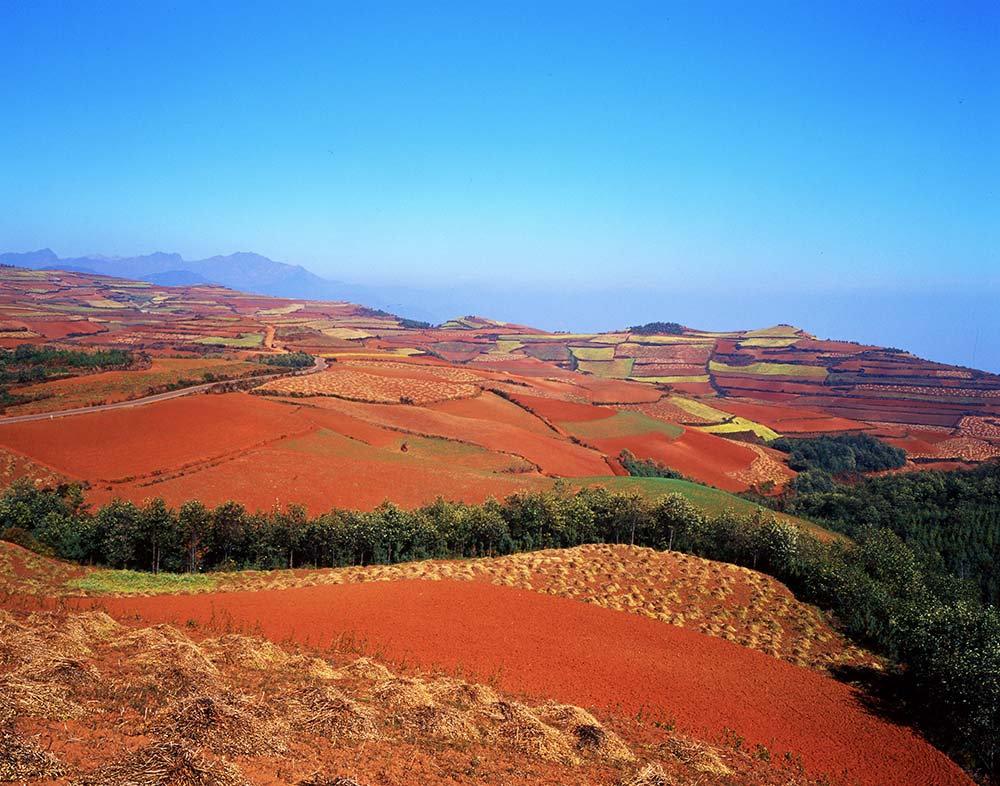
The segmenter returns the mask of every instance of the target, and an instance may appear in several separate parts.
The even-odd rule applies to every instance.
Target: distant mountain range
[[[0,253],[0,263],[42,270],[56,269],[142,280],[162,286],[187,286],[201,284],[217,284],[239,291],[278,297],[355,302],[383,309],[391,309],[409,317],[437,322],[444,318],[441,314],[429,312],[414,304],[414,293],[401,287],[375,287],[349,284],[320,277],[300,266],[276,261],[255,253],[241,252],[198,260],[185,260],[180,254],[159,252],[133,257],[113,257],[100,255],[62,258],[49,248],[34,251]]]

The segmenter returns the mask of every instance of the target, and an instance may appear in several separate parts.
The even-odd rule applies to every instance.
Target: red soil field
[[[574,378],[589,391],[591,401],[595,404],[642,403],[655,401],[662,397],[663,392],[654,387],[645,383],[632,382],[588,376]]]
[[[70,475],[93,480],[141,476],[155,471],[178,468],[189,463],[235,451],[247,449],[264,442],[307,430],[312,426],[297,413],[297,409],[258,397],[237,393],[185,397],[137,407],[99,412],[59,419],[0,425],[0,445],[39,460]]]
[[[614,409],[587,404],[513,393],[512,398],[540,416],[554,422],[580,422],[598,420],[613,416],[616,413]]]
[[[304,418],[315,425],[377,447],[385,447],[397,441],[400,436],[399,432],[394,431],[377,426],[368,422],[333,410],[310,406],[306,404],[299,411]]]
[[[687,429],[680,437],[671,440],[662,434],[656,433],[592,441],[596,447],[612,456],[618,456],[622,450],[628,450],[640,458],[651,458],[698,481],[731,492],[746,490],[748,484],[728,474],[740,472],[749,468],[757,456],[753,451],[733,441],[693,429]]]
[[[541,420],[517,405],[488,391],[475,398],[450,401],[428,405],[428,409],[453,415],[505,424],[551,437],[555,432]]]
[[[245,453],[227,461],[149,485],[123,484],[111,488],[99,487],[87,493],[91,504],[102,504],[114,498],[128,499],[138,503],[149,498],[160,497],[173,507],[195,498],[211,507],[229,500],[238,501],[250,510],[270,510],[274,505],[303,504],[313,515],[334,508],[371,510],[387,499],[406,508],[432,502],[439,496],[452,500],[478,503],[490,496],[499,498],[523,490],[541,490],[552,482],[536,474],[497,474],[420,460],[395,463],[362,458],[321,455],[274,447]]]
[[[384,426],[422,435],[439,436],[479,445],[491,450],[519,455],[541,467],[543,472],[566,477],[582,477],[608,474],[608,466],[601,455],[559,437],[553,431],[551,437],[504,423],[485,421],[414,406],[367,404],[327,398],[314,400],[317,405],[337,411]]]
[[[86,320],[41,320],[29,322],[30,328],[48,340],[57,340],[72,335],[89,335],[102,332],[105,328],[99,324]]]
[[[758,404],[727,399],[719,399],[712,402],[712,406],[738,416],[764,424],[781,433],[842,431],[865,430],[869,428],[868,424],[844,418],[832,417],[819,411],[798,407],[784,407],[777,404]]]
[[[95,602],[112,614],[126,618],[139,614],[145,621],[251,627],[275,642],[288,640],[323,647],[346,635],[391,662],[462,673],[464,679],[493,680],[506,692],[550,698],[622,716],[643,712],[675,719],[680,728],[720,737],[727,733],[742,735],[747,745],[763,744],[775,755],[800,754],[810,775],[832,774],[869,786],[970,786],[971,780],[955,765],[912,732],[867,712],[857,690],[815,673],[722,640],[633,615],[567,599],[481,583],[396,581],[264,591],[139,598],[108,598]]]

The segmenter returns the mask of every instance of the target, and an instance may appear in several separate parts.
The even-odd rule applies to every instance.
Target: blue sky
[[[445,287],[465,283],[472,311],[549,326],[604,327],[634,298],[635,320],[683,318],[701,327],[734,327],[793,320],[818,333],[903,346],[936,358],[1000,368],[1000,328],[991,304],[1000,302],[1000,6],[993,2],[527,3],[54,3],[8,0],[0,5],[0,251],[51,247],[61,255],[178,251],[190,259],[248,249],[346,281]],[[489,298],[499,286],[559,292],[559,307],[518,311],[517,298]],[[942,336],[941,325],[962,318],[954,331]],[[600,294],[608,290],[616,301],[602,308]]]

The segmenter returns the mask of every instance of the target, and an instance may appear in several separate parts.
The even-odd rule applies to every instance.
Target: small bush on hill
[[[683,333],[683,326],[678,323],[672,322],[661,322],[657,321],[647,323],[642,325],[632,326],[627,329],[636,335],[679,335]]]

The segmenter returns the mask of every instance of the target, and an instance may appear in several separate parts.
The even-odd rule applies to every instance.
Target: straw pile
[[[25,678],[15,673],[0,675],[0,723],[7,723],[19,716],[61,719],[80,717],[86,713],[82,706],[70,699],[67,686],[51,682],[41,682]]]
[[[287,750],[281,725],[267,710],[257,705],[248,697],[231,693],[220,693],[212,695],[199,695],[183,699],[156,717],[150,725],[150,731],[163,738],[189,742],[207,748],[216,754],[241,755],[260,755],[270,753],[282,753]]]
[[[464,710],[486,710],[501,699],[495,690],[489,686],[481,684],[464,682],[453,678],[444,677],[427,683],[428,690],[435,701],[452,705]]]
[[[286,669],[316,680],[330,680],[342,678],[341,672],[331,666],[327,661],[317,657],[301,654],[291,656],[285,664]]]
[[[617,734],[607,729],[588,712],[579,707],[555,703],[549,703],[533,709],[533,713],[537,718],[564,733],[574,741],[574,747],[578,752],[617,762],[630,762],[635,760],[635,756]]]
[[[551,761],[578,763],[579,759],[575,754],[572,746],[564,734],[536,718],[527,707],[516,702],[499,701],[490,706],[488,716],[495,724],[489,733],[492,739],[521,753]]]
[[[132,659],[132,663],[146,678],[147,685],[152,684],[160,695],[174,697],[204,692],[215,686],[219,678],[219,671],[199,647],[186,638],[178,639],[163,637],[157,642],[153,636],[154,643],[144,648]]]
[[[377,714],[370,708],[355,701],[331,685],[297,690],[287,698],[287,705],[291,713],[290,719],[294,727],[315,734],[321,734],[332,739],[376,740],[380,737]]]
[[[237,769],[225,761],[207,758],[197,750],[176,741],[167,740],[153,743],[112,762],[93,773],[75,782],[75,786],[250,786]]]
[[[373,697],[376,702],[390,710],[396,711],[416,709],[433,706],[435,703],[428,688],[422,681],[408,678],[391,678],[378,684],[373,693]]]
[[[482,734],[470,718],[469,713],[436,704],[429,704],[398,713],[393,718],[405,728],[411,728],[449,743],[458,743],[478,740]]]
[[[32,742],[23,739],[12,733],[0,733],[0,781],[7,782],[33,778],[41,778],[54,779],[62,776],[65,772],[57,759]]]
[[[209,657],[213,662],[259,670],[265,670],[285,665],[289,659],[289,655],[279,647],[271,642],[263,639],[236,634],[232,634],[203,641],[201,646],[209,653]]]

